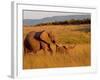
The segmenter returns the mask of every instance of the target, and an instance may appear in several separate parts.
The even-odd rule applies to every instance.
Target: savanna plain
[[[23,42],[25,37],[30,31],[40,31],[44,30],[48,31],[52,31],[52,32],[55,36],[56,40],[58,44],[68,45],[72,45],[75,44],[76,46],[72,49],[70,49],[68,53],[65,54],[61,53],[55,53],[55,55],[45,54],[44,55],[43,50],[38,51],[38,53],[33,55],[29,54],[31,53],[26,54],[25,55],[23,51],[23,69],[28,69],[45,68],[50,68],[67,67],[73,67],[90,66],[91,64],[91,43],[90,45],[91,41],[91,33],[90,24],[81,24],[79,25],[46,25],[34,26],[24,25],[23,30]]]

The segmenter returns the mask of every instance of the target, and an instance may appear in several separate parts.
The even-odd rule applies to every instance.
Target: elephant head
[[[40,36],[40,40],[46,44],[48,48],[49,52],[53,53],[52,54],[56,53],[56,47],[55,43],[56,45],[56,40],[54,34],[52,32],[48,31],[43,31]]]
[[[42,31],[41,36],[40,34],[40,39],[46,43],[49,44],[56,43],[56,41],[55,37],[53,33],[49,31]]]

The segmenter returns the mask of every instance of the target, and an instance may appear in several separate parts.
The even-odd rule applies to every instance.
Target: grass
[[[69,44],[77,44],[76,47],[69,51],[70,52],[66,54],[60,53],[56,53],[55,55],[45,54],[44,54],[42,50],[40,51],[36,54],[31,55],[31,53],[25,54],[23,57],[23,68],[26,69],[43,68],[61,67],[67,67],[84,66],[89,66],[91,64],[90,57],[91,59],[90,55],[91,57],[90,50],[90,37],[91,39],[90,30],[90,25],[88,24],[84,24],[86,25],[50,25],[33,27],[27,26],[29,27],[24,27],[24,39],[26,35],[26,34],[31,31],[39,31],[43,30],[52,31],[56,37],[57,43],[66,45]]]

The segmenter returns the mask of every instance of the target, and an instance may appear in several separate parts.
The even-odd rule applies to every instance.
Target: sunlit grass
[[[23,59],[24,57],[24,61],[23,68],[25,69],[40,68],[45,68],[60,67],[68,67],[83,66],[89,66],[90,64],[90,48],[89,44],[80,44],[82,45],[78,45],[72,50],[67,54],[60,53],[56,53],[55,55],[48,54],[44,54],[41,50],[40,53],[36,54],[31,55],[33,54],[32,53],[24,55]]]
[[[89,59],[91,59],[90,48],[90,41],[91,37],[90,32],[90,25],[86,24],[87,25],[53,25],[34,27],[24,27],[24,39],[26,35],[26,34],[31,31],[39,31],[43,30],[52,31],[54,34],[56,38],[58,44],[65,44],[63,45],[72,44],[76,44],[76,47],[71,50],[70,50],[68,54],[58,53],[57,53],[54,55],[48,54],[44,54],[42,50],[40,51],[36,54],[31,55],[32,53],[25,54],[23,57],[23,68],[26,69],[43,68],[61,67],[67,67],[84,66],[89,66],[91,64],[91,60]]]

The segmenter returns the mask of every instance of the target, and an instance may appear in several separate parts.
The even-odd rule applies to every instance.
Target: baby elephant
[[[65,53],[69,53],[69,50],[74,48],[76,45],[70,46],[68,46],[60,44],[61,45],[56,44],[56,52],[67,54]]]

